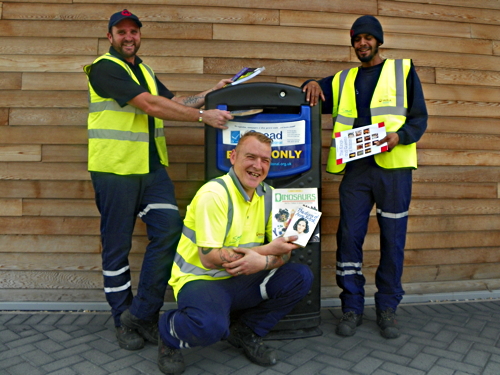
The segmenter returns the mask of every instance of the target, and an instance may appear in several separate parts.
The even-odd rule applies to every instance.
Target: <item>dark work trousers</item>
[[[175,197],[173,184],[164,167],[148,174],[123,176],[108,173],[90,172],[95,192],[96,202],[101,218],[102,264],[104,279],[104,287],[106,298],[111,307],[115,325],[120,327],[120,316],[128,307],[133,315],[141,319],[149,321],[157,319],[159,311],[163,304],[166,287],[170,277],[173,260],[182,229],[182,224]],[[132,234],[138,216],[146,223],[149,242],[145,250],[136,297],[132,295],[130,270],[128,258],[132,243]]]
[[[175,348],[185,348],[199,346],[208,346],[228,337],[231,315],[237,315],[240,322],[248,326],[259,336],[264,336],[309,292],[313,278],[312,272],[308,266],[300,264],[291,263],[270,271],[262,271],[256,274],[233,277],[228,279],[211,281],[203,280],[197,280],[189,282],[182,287],[177,297],[178,309],[168,311],[161,316],[159,327],[161,339],[169,346]]]
[[[412,174],[411,169],[383,169],[375,164],[374,158],[367,158],[347,164],[346,172],[340,185],[340,219],[337,235],[337,256],[336,277],[338,286],[342,289],[340,296],[343,312],[353,311],[358,314],[362,314],[364,307],[364,292],[365,278],[362,272],[363,254],[362,247],[367,231],[369,216],[374,204],[376,205],[377,218],[380,229],[380,262],[376,272],[376,284],[375,303],[377,309],[382,310],[389,308],[396,310],[404,293],[401,282],[408,217],[408,212],[411,199]]]

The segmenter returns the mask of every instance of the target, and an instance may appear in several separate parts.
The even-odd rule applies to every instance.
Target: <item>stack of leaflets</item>
[[[383,152],[388,151],[388,143],[378,144],[378,141],[386,137],[385,123],[381,123],[373,124],[340,132],[335,133],[336,163],[337,165],[369,156]]]
[[[232,81],[231,85],[236,85],[242,83],[251,79],[259,74],[265,70],[265,67],[255,68],[250,68],[246,67],[242,69],[236,74],[231,78],[233,82]]]
[[[273,190],[272,205],[272,217],[273,239],[284,235],[288,229],[293,230],[296,221],[294,219],[296,214],[299,210],[308,209],[321,215],[318,209],[318,204],[319,200],[317,188],[278,188]],[[319,227],[317,224],[319,216],[317,220],[309,225],[308,236],[303,246],[309,242],[319,242],[320,238]],[[298,245],[304,243],[303,238]]]

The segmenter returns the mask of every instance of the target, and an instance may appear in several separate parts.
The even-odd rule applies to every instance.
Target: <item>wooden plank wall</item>
[[[86,163],[86,80],[81,68],[109,49],[106,37],[108,16],[126,7],[144,21],[141,55],[175,93],[195,93],[206,89],[245,66],[266,66],[266,71],[254,80],[300,85],[304,80],[332,75],[338,70],[358,65],[349,41],[349,27],[363,13],[378,16],[384,27],[386,41],[381,53],[387,58],[413,58],[423,84],[430,117],[428,130],[419,144],[420,167],[415,173],[403,284],[408,294],[493,290],[500,289],[500,185],[500,2],[496,0],[309,0],[131,0],[126,3],[116,0],[5,0],[0,5],[0,301],[103,301],[98,217]],[[165,128],[172,166],[168,170],[174,181],[182,212],[204,179],[204,128],[196,123],[167,122]],[[338,176],[323,174],[323,203],[322,298],[332,298],[338,295],[335,279],[335,233],[338,220]],[[378,254],[378,228],[373,217],[365,243],[365,271],[369,297],[372,293]],[[143,224],[137,224],[131,258],[135,283],[146,238]],[[329,116],[323,116],[323,156],[325,161],[332,125]]]

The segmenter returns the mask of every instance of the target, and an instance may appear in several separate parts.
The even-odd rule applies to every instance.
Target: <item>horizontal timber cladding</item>
[[[126,6],[144,21],[140,54],[173,93],[185,95],[207,90],[221,79],[230,77],[244,66],[263,66],[267,68],[254,82],[276,82],[299,86],[307,79],[317,79],[360,65],[350,44],[349,29],[359,15],[372,14],[380,19],[386,36],[380,53],[386,58],[412,58],[421,80],[430,116],[427,131],[418,144],[419,169],[413,172],[413,197],[410,210],[403,281],[407,294],[472,292],[500,289],[500,21],[499,1],[438,0],[374,0],[250,1],[218,0],[131,0]],[[82,68],[110,48],[106,35],[109,16],[123,7],[118,1],[11,0],[0,5],[0,257],[0,301],[103,301],[98,213],[94,201],[94,194],[87,167],[87,80]],[[181,215],[185,214],[186,207],[204,181],[204,128],[199,123],[164,122],[171,165],[168,170],[174,182]],[[335,281],[335,235],[339,219],[338,187],[342,177],[324,173],[331,138],[332,116],[322,115],[322,298],[337,298],[339,291]],[[365,242],[364,273],[367,279],[367,297],[373,296],[375,273],[379,257],[378,223],[372,210]],[[130,259],[135,288],[147,239],[145,225],[137,220]],[[165,300],[172,301],[170,290]]]

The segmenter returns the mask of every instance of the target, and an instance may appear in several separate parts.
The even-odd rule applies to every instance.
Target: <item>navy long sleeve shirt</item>
[[[407,145],[418,141],[426,130],[428,115],[426,107],[421,84],[418,76],[412,63],[407,79],[407,93],[408,111],[405,124],[397,131],[400,144]],[[375,66],[366,68],[360,67],[355,81],[356,99],[356,104],[358,113],[358,117],[355,122],[354,128],[372,124],[371,123],[370,103],[385,60],[384,62]],[[334,76],[330,76],[317,81],[322,89],[325,96],[325,100],[322,105],[322,114],[331,114],[333,110],[333,100],[332,83]],[[310,81],[306,81],[303,86],[308,82]]]

